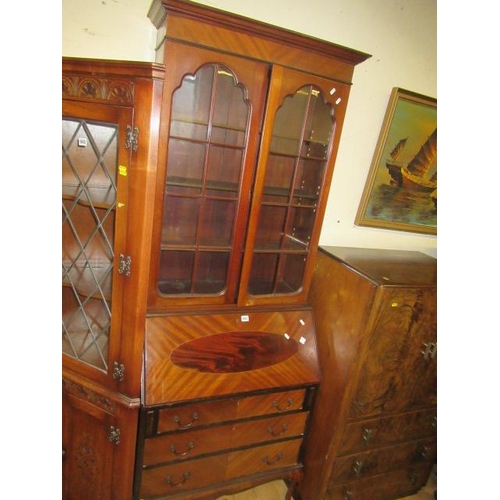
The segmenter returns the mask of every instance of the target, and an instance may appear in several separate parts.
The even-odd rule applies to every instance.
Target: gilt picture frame
[[[392,90],[365,186],[355,220],[355,225],[427,234],[437,234],[437,99],[397,87]]]

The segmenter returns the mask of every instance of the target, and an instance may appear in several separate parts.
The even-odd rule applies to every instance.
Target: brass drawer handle
[[[273,403],[273,405],[278,411],[282,412],[287,410],[291,408],[294,402],[293,398],[288,398],[287,401],[287,406],[285,407],[280,407],[280,402],[277,400],[276,399]]]
[[[352,469],[355,475],[358,476],[360,475],[363,467],[363,462],[359,460],[356,460],[353,464],[353,465]]]
[[[170,450],[174,455],[179,456],[185,456],[194,448],[194,444],[193,440],[188,442],[186,451],[182,452],[178,452],[176,449],[176,448],[175,444],[172,444],[170,448]]]
[[[288,429],[288,425],[286,423],[282,425],[282,431],[280,432],[275,432],[273,426],[269,426],[267,429],[268,433],[272,435],[274,437],[278,437],[284,435]]]
[[[283,455],[280,451],[280,453],[278,453],[275,460],[273,461],[272,462],[266,454],[262,459],[262,461],[268,465],[272,465],[277,463],[281,460],[283,459]]]
[[[174,416],[174,422],[178,425],[180,429],[185,429],[191,427],[195,422],[195,421],[199,419],[199,414],[198,412],[194,412],[192,416],[191,422],[184,424],[182,424],[180,420],[181,420],[179,416],[177,415]]]
[[[367,443],[368,443],[372,440],[373,436],[373,429],[365,428],[364,427],[363,432],[362,439]]]
[[[419,456],[424,460],[429,456],[430,448],[429,446],[422,446],[419,452]]]
[[[166,476],[165,481],[172,487],[178,487],[183,486],[186,482],[191,476],[191,473],[188,471],[183,474],[181,481],[177,483],[174,483],[171,476]]]
[[[353,499],[352,492],[349,490],[345,488],[344,489],[344,500],[351,500]]]

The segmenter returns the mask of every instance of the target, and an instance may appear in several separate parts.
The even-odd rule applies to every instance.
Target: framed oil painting
[[[392,91],[367,180],[355,220],[355,225],[429,234],[437,234],[437,99],[425,96],[396,87]]]

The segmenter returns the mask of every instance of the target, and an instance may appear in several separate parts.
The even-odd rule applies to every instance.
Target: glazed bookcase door
[[[126,127],[132,123],[132,110],[125,108],[95,104],[91,105],[64,101],[63,106],[62,131],[62,342],[63,364],[102,383],[110,382],[111,362],[118,353],[121,311],[122,286],[115,286],[126,275],[126,269],[119,269],[120,252],[125,246],[125,240],[128,152],[123,146],[126,139]]]
[[[159,257],[153,264],[150,305],[175,304],[182,305],[225,304],[234,302],[241,267],[242,251],[250,201],[251,184],[254,172],[259,126],[262,112],[267,74],[267,67],[258,63],[190,47],[181,47],[173,43],[167,48],[167,58],[170,62],[164,94],[169,101],[162,119],[162,140],[165,150],[160,159],[157,207],[159,216],[155,220],[154,238]]]
[[[240,294],[240,303],[247,305],[262,303],[291,303],[305,301],[313,260],[318,242],[342,121],[347,100],[348,86],[280,67],[274,67],[271,79],[270,91],[266,113],[266,123],[262,140],[256,184],[249,226]]]

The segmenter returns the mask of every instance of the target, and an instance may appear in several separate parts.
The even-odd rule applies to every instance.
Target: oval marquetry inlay
[[[258,332],[227,332],[219,334],[211,335],[190,341],[174,349],[170,356],[172,363],[180,367],[192,369],[202,372],[211,373],[230,373],[254,370],[264,368],[287,360],[297,352],[298,347],[295,341],[282,335]]]

